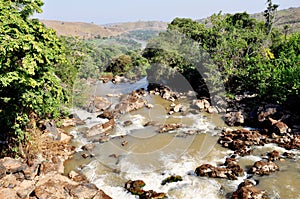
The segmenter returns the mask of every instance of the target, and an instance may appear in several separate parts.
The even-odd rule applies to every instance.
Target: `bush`
[[[29,139],[29,135],[25,133],[25,129],[31,127],[27,125],[31,116],[37,116],[40,118],[55,117],[60,114],[60,106],[68,100],[61,85],[61,81],[55,73],[54,64],[63,63],[67,61],[63,52],[63,47],[53,30],[45,28],[45,26],[37,20],[28,18],[35,11],[41,12],[40,7],[43,3],[39,0],[31,1],[7,1],[1,0],[0,3],[0,94],[0,109],[1,143],[0,147],[1,151],[1,155],[5,152],[17,153],[19,145],[25,142]]]

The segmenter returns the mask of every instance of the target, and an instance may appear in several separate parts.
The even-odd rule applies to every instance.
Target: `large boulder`
[[[234,158],[227,158],[225,162],[222,167],[218,167],[208,164],[204,164],[200,166],[195,169],[195,172],[197,176],[203,176],[215,178],[225,178],[231,180],[237,180],[237,177],[242,176],[244,173],[243,169],[239,166],[236,159]]]
[[[267,199],[268,197],[266,193],[266,191],[258,190],[260,189],[256,188],[252,182],[248,180],[243,181],[238,187],[238,189],[234,192],[233,193],[231,198],[234,199]]]
[[[285,134],[290,132],[290,128],[283,122],[279,120],[274,120],[276,119],[269,118],[269,120],[271,123],[271,132],[276,134],[279,135]]]
[[[244,116],[242,112],[241,111],[237,111],[235,112],[230,112],[225,115],[225,123],[230,126],[238,126],[244,124],[245,122]]]
[[[183,126],[182,124],[177,123],[173,123],[171,124],[167,124],[161,125],[158,131],[160,132],[158,133],[163,133],[178,129],[179,128]]]
[[[99,190],[95,185],[87,183],[79,183],[72,180],[67,177],[62,175],[55,172],[51,172],[39,179],[34,190],[35,196],[38,198],[75,198],[90,199],[94,198],[105,199],[110,199],[110,197],[106,195],[103,191]]]
[[[86,131],[85,136],[89,138],[97,135],[107,135],[109,130],[113,129],[115,125],[115,121],[114,119],[110,119],[110,120],[102,124],[99,124],[95,125]]]
[[[248,172],[248,173],[252,174],[261,175],[268,175],[272,172],[278,171],[279,170],[279,166],[273,162],[271,161],[264,161],[263,160],[255,162],[253,166],[252,166]]]
[[[122,114],[123,114],[136,110],[143,108],[145,106],[146,102],[142,97],[143,97],[145,92],[140,90],[136,90],[138,91],[133,91],[131,94],[125,95],[122,97],[120,103],[115,106],[115,113]]]
[[[100,112],[108,109],[111,105],[111,103],[107,98],[99,96],[95,96],[97,97],[93,97],[85,107],[85,109],[89,112],[93,113],[96,112]]]
[[[146,191],[142,189],[142,188],[146,185],[144,181],[140,180],[138,180],[132,181],[130,180],[125,183],[125,189],[129,192],[134,195],[138,195],[140,199],[162,199],[166,197],[166,194],[164,193],[158,193],[152,190]]]

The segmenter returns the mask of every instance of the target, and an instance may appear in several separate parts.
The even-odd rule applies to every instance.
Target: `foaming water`
[[[296,154],[295,159],[282,162],[276,161],[281,170],[264,177],[254,176],[258,183],[257,187],[268,191],[270,198],[300,198],[300,171],[299,150],[288,151],[273,144],[268,144],[254,148],[252,155],[238,158],[240,166],[245,170],[245,175],[233,181],[222,179],[214,179],[195,176],[194,169],[203,164],[210,164],[217,166],[223,164],[226,158],[233,154],[233,151],[223,148],[217,144],[219,130],[214,130],[225,125],[218,114],[196,113],[187,111],[183,113],[168,114],[171,103],[155,95],[148,95],[143,98],[155,106],[151,109],[143,108],[121,116],[116,122],[115,128],[110,133],[111,141],[104,143],[94,143],[95,147],[91,152],[96,156],[91,159],[82,159],[80,154],[68,161],[70,165],[68,170],[77,167],[91,181],[113,198],[136,199],[137,197],[127,192],[124,187],[125,183],[129,180],[143,180],[146,184],[143,190],[153,190],[157,192],[165,192],[172,199],[204,199],[226,199],[247,176],[246,172],[255,162],[262,159],[261,154],[275,150],[281,152],[292,152]],[[136,89],[145,88],[147,80],[143,79],[135,84],[129,83],[115,84],[109,83],[105,84],[99,83],[94,93],[99,96],[106,96],[109,92],[113,97],[108,98],[113,103],[112,108],[119,100],[119,93],[128,93]],[[108,120],[97,118],[98,113],[88,113],[84,110],[74,109],[79,117],[87,123],[83,126],[78,126],[72,133],[79,147],[91,142],[83,137],[83,132],[96,124],[105,122]],[[177,123],[184,125],[180,128],[163,134],[158,133],[158,125]],[[162,181],[172,175],[178,175],[182,176],[182,181],[161,185]],[[176,104],[181,103],[188,111],[193,100],[188,98],[176,100]],[[152,122],[157,125],[144,126],[148,122]],[[124,125],[126,121],[131,121],[129,125]],[[197,132],[196,135],[190,132]]]

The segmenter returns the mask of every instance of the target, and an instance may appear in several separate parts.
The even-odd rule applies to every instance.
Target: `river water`
[[[216,166],[224,163],[226,157],[232,155],[233,151],[221,147],[217,142],[221,127],[225,127],[220,115],[201,113],[192,110],[168,116],[166,109],[170,106],[171,102],[165,100],[158,96],[149,94],[144,98],[155,107],[151,109],[144,108],[121,116],[116,122],[115,128],[110,133],[111,138],[109,142],[101,143],[95,143],[95,148],[91,151],[96,157],[85,159],[81,157],[81,146],[90,143],[83,135],[84,127],[90,127],[96,124],[105,122],[105,120],[97,118],[97,113],[90,113],[74,107],[74,112],[82,119],[86,121],[86,125],[77,127],[70,132],[74,135],[74,145],[78,146],[78,151],[73,158],[66,162],[66,172],[76,169],[83,173],[91,181],[113,198],[132,199],[137,198],[124,189],[125,182],[129,180],[143,180],[146,184],[143,190],[150,190],[167,193],[168,197],[176,199],[230,198],[232,192],[236,190],[238,185],[247,177],[246,173],[237,180],[216,179],[203,177],[197,177],[194,173],[195,168],[203,164],[211,164]],[[299,151],[292,151],[297,154],[295,159],[275,162],[280,166],[280,171],[264,177],[253,177],[258,183],[258,188],[266,190],[271,198],[300,198],[300,174]],[[113,103],[112,108],[119,100],[120,94],[125,94],[137,89],[147,87],[147,79],[145,78],[137,82],[114,84],[110,82],[105,84],[98,82],[91,90],[91,95],[102,96],[113,94],[109,99]],[[239,158],[239,163],[245,171],[257,161],[261,159],[261,154],[275,149],[282,153],[287,150],[271,144],[261,147],[256,147],[252,155]],[[183,127],[171,132],[160,134],[155,127],[151,126],[144,127],[145,122],[154,121],[159,124],[182,123]],[[182,176],[183,181],[161,185],[162,180],[171,175],[178,175]],[[181,99],[177,102],[182,104],[186,107],[190,107],[194,96]],[[189,135],[185,132],[198,130],[198,135]],[[124,127],[124,121],[132,121],[132,125]],[[124,142],[128,143],[123,146]]]

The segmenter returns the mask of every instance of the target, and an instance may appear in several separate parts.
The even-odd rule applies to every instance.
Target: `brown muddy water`
[[[116,125],[112,132],[110,141],[105,143],[95,143],[95,148],[91,151],[96,157],[86,159],[82,159],[80,147],[89,143],[82,134],[81,125],[70,131],[74,136],[74,143],[78,148],[77,154],[71,159],[66,162],[66,172],[76,169],[82,172],[91,181],[113,198],[131,199],[138,198],[129,193],[123,188],[126,181],[131,180],[143,180],[146,184],[144,190],[151,190],[167,193],[168,198],[181,199],[210,199],[214,198],[219,199],[230,198],[231,194],[243,180],[247,178],[246,174],[237,180],[215,179],[195,176],[194,169],[202,164],[220,165],[234,152],[221,147],[217,142],[220,127],[226,127],[220,115],[199,113],[188,111],[184,113],[177,113],[171,116],[166,113],[171,103],[154,95],[146,95],[147,101],[155,106],[151,109],[144,108],[124,115],[116,121]],[[299,151],[292,151],[298,154],[294,160],[275,161],[280,167],[280,171],[264,177],[257,176],[253,177],[258,183],[258,188],[267,190],[270,198],[287,199],[300,198],[300,172]],[[147,83],[146,78],[133,84],[123,83],[116,85],[109,83],[105,84],[97,83],[91,95],[104,96],[109,93],[116,95],[127,93],[139,88],[146,87]],[[275,149],[282,153],[286,150],[275,145],[269,144],[262,147],[256,147],[252,155],[238,158],[241,165],[246,172],[256,161],[261,160],[261,154]],[[152,126],[144,127],[143,124],[150,121],[154,121],[160,124],[175,123],[182,123],[183,127],[171,132],[161,134],[157,133],[157,128]],[[90,127],[95,124],[103,122],[97,115],[75,108],[74,112],[78,114],[81,119],[87,119],[86,127]],[[181,175],[184,181],[161,185],[162,180],[171,175]],[[194,97],[184,98],[175,103],[181,103],[186,107],[190,107]],[[201,133],[195,135],[189,135],[185,132],[197,130]],[[123,123],[128,120],[132,121],[132,125],[124,127]],[[110,97],[112,103],[118,103],[118,97]],[[123,146],[124,140],[127,144]]]

